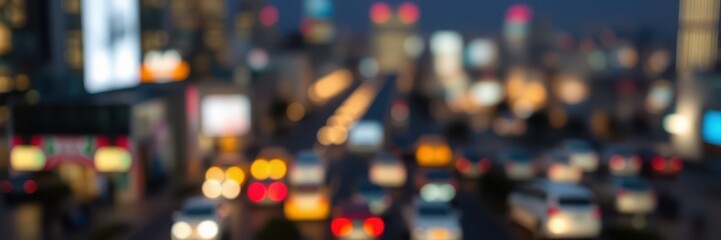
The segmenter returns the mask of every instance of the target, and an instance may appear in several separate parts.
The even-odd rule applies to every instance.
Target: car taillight
[[[124,149],[129,149],[130,141],[128,137],[129,136],[118,136],[120,137],[116,137],[115,141],[115,145],[119,147],[126,148]]]
[[[634,167],[634,168],[639,169],[642,167],[642,161],[640,157],[636,156],[632,157],[632,163]]]
[[[665,169],[666,165],[665,160],[664,158],[660,156],[657,156],[652,159],[652,168],[656,171],[662,171]]]
[[[31,194],[35,193],[37,189],[37,185],[35,181],[33,180],[27,180],[23,185],[23,189],[27,194]]]
[[[263,200],[266,196],[267,194],[267,190],[265,186],[261,183],[257,182],[251,184],[248,188],[248,197],[251,201],[255,202],[259,202]]]
[[[24,141],[22,136],[17,136],[17,135],[12,137],[12,145],[15,146],[20,145],[24,145]]]
[[[671,163],[670,164],[671,168],[675,171],[681,171],[683,168],[683,161],[679,158],[675,157],[671,159]]]
[[[592,211],[593,211],[593,217],[596,219],[601,219],[602,214],[601,213],[600,208],[596,207],[594,207]]]
[[[96,147],[105,147],[110,145],[108,138],[104,136],[97,136],[96,135],[95,140]]]
[[[618,155],[613,155],[610,160],[610,164],[611,168],[616,169],[621,169],[625,167],[625,161],[623,157]]]
[[[1,189],[3,193],[7,193],[11,192],[13,187],[11,182],[7,180],[6,180],[2,182],[2,187]]]
[[[284,200],[286,198],[287,194],[287,189],[286,185],[282,182],[276,182],[271,184],[268,188],[268,192],[267,194],[270,199],[275,202],[279,202]]]
[[[479,163],[479,169],[481,173],[485,173],[489,171],[491,168],[491,161],[488,159],[481,159]]]
[[[555,215],[559,213],[560,213],[560,209],[556,207],[549,207],[547,210],[547,215],[550,217]]]
[[[383,233],[384,229],[384,224],[383,220],[377,217],[373,217],[366,219],[363,226],[364,226],[364,231],[368,234],[373,237],[377,237],[381,235]]]
[[[332,233],[336,236],[345,236],[349,234],[353,231],[353,226],[350,220],[346,218],[337,218],[332,221],[331,226]]]
[[[626,190],[620,190],[616,193],[617,197],[621,198],[619,197],[623,197],[627,195],[628,195],[629,192]]]
[[[30,140],[30,144],[34,146],[41,146],[43,142],[43,137],[39,135],[34,135],[36,136],[32,136]]]
[[[464,173],[469,171],[471,167],[471,162],[468,160],[464,158],[458,158],[456,162],[456,167],[459,172]]]

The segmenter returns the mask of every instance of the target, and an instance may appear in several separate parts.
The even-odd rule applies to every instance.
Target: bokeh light
[[[415,3],[409,2],[405,2],[400,5],[398,10],[398,14],[399,18],[403,23],[410,24],[416,23],[420,17],[420,11],[418,7]]]
[[[392,11],[390,7],[387,3],[382,2],[378,2],[373,4],[370,9],[370,17],[373,23],[377,24],[381,24],[385,23],[390,19],[392,15]]]
[[[276,24],[279,18],[279,13],[276,7],[272,5],[267,5],[261,9],[259,17],[260,17],[260,22],[265,26],[272,26]]]

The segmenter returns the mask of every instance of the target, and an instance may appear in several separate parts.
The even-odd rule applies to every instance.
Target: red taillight
[[[601,219],[602,214],[601,213],[600,208],[596,207],[594,207],[593,210],[593,217],[596,219]]]
[[[679,158],[675,157],[671,159],[670,165],[672,169],[672,170],[677,171],[681,171],[683,168],[683,161]]]
[[[128,137],[126,136],[118,136],[120,137],[116,137],[115,141],[115,145],[119,147],[126,148],[124,149],[129,149],[129,145],[130,141]]]
[[[331,226],[332,233],[336,236],[345,236],[349,234],[353,231],[353,227],[351,222],[349,219],[345,218],[337,218],[332,221]]]
[[[3,193],[7,193],[11,192],[13,187],[11,182],[7,180],[6,180],[2,182],[2,187],[1,189]]]
[[[666,163],[664,158],[660,156],[657,156],[652,159],[652,168],[656,171],[662,171],[665,169],[666,165]]]
[[[458,158],[456,162],[456,167],[458,171],[464,173],[469,171],[471,167],[471,162],[468,160],[464,158]]]
[[[617,155],[613,155],[610,160],[610,164],[611,168],[616,169],[621,169],[625,167],[625,159],[621,156]]]
[[[22,145],[24,144],[24,140],[22,136],[17,136],[17,135],[12,137],[12,144],[13,146]]]
[[[555,215],[559,213],[560,213],[560,209],[556,207],[550,207],[547,209],[547,213],[548,217],[554,216]]]
[[[267,191],[266,187],[261,183],[257,182],[251,184],[248,188],[248,197],[251,201],[255,202],[259,202],[261,201],[266,197]]]
[[[633,156],[632,159],[632,163],[634,167],[634,168],[639,169],[642,167],[642,162],[641,158],[637,156]]]
[[[108,138],[103,136],[96,136],[95,139],[95,143],[97,148],[102,147],[109,146],[110,144]]]
[[[33,194],[37,189],[37,185],[35,181],[33,180],[27,180],[23,185],[23,190],[28,194]]]
[[[267,194],[270,199],[275,202],[279,202],[284,200],[286,198],[287,194],[287,189],[286,185],[282,182],[273,182],[268,188],[268,192]]]
[[[491,168],[491,161],[488,159],[481,159],[479,163],[479,169],[481,173],[485,173],[489,171]]]
[[[384,224],[383,220],[377,217],[372,217],[367,219],[366,219],[364,223],[364,228],[365,232],[373,237],[377,237],[381,235],[383,233],[384,229]]]
[[[617,197],[621,198],[619,197],[623,197],[629,194],[630,193],[626,190],[620,190],[616,193]]]
[[[32,136],[30,140],[30,144],[34,146],[41,146],[43,142],[43,137],[38,135],[34,135],[36,136]]]

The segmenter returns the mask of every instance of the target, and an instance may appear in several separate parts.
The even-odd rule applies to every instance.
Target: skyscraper
[[[680,75],[686,75],[698,70],[706,70],[713,66],[717,58],[718,40],[719,0],[681,0],[679,10],[679,25],[677,55],[677,70]]]

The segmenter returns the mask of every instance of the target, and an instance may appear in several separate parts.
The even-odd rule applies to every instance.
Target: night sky
[[[421,10],[420,28],[425,34],[436,30],[447,29],[459,30],[467,33],[490,34],[497,33],[500,29],[505,11],[510,6],[516,3],[524,3],[529,5],[534,13],[534,19],[548,19],[556,30],[568,31],[577,35],[592,32],[605,26],[609,26],[622,33],[630,33],[637,32],[641,28],[650,30],[654,34],[654,38],[674,41],[678,26],[678,0],[542,0],[520,1],[496,0],[415,0]],[[357,32],[366,32],[369,24],[368,13],[371,4],[378,1],[372,0],[334,0],[335,10],[334,18],[340,27]],[[297,29],[302,7],[302,0],[267,0],[266,2],[276,5],[280,12],[280,26],[285,32]],[[395,6],[405,0],[385,0]]]

